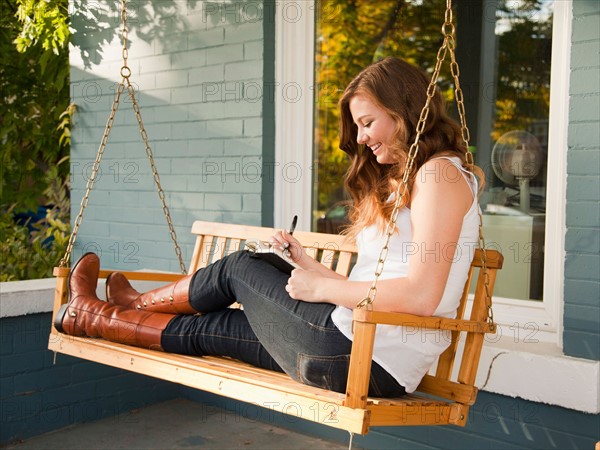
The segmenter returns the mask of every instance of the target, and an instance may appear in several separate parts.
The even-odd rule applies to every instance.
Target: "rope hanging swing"
[[[49,344],[50,350],[140,373],[260,406],[353,433],[366,434],[371,426],[466,425],[469,409],[475,402],[478,390],[475,381],[485,333],[495,333],[491,301],[497,271],[502,267],[503,257],[498,251],[485,249],[480,212],[479,243],[465,285],[455,319],[373,311],[372,305],[376,298],[378,281],[383,269],[403,197],[407,193],[408,181],[419,147],[419,140],[428,118],[430,101],[434,94],[442,63],[449,52],[463,140],[468,149],[469,133],[466,123],[462,93],[459,82],[459,68],[455,58],[455,32],[451,1],[447,0],[444,24],[442,28],[443,40],[417,127],[417,135],[409,151],[404,176],[397,188],[395,205],[386,231],[387,237],[367,296],[359,302],[353,313],[354,333],[346,392],[338,393],[298,383],[284,374],[260,369],[232,359],[220,357],[192,357],[133,347],[100,339],[70,336],[52,329]],[[380,324],[407,326],[412,328],[451,331],[452,340],[448,348],[439,358],[434,373],[425,375],[416,392],[397,399],[368,398],[368,391],[376,326]],[[57,279],[53,316],[68,299],[68,263],[78,228],[92,188],[119,102],[120,95],[126,88],[131,98],[167,220],[183,273],[185,269],[170,217],[129,77],[131,73],[127,65],[126,3],[122,0],[123,43],[123,58],[122,77],[81,207],[65,256],[54,272]],[[197,237],[190,267],[192,273],[223,257],[226,248],[239,248],[247,238],[268,239],[276,231],[269,228],[196,221],[191,231]],[[294,235],[316,259],[342,275],[349,274],[356,247],[340,236],[298,231]],[[175,281],[183,275],[143,272],[122,272],[131,280]],[[472,279],[476,281],[469,319],[464,319]],[[473,168],[473,156],[466,152],[467,167]],[[458,351],[460,336],[465,336],[462,354]],[[112,272],[101,269],[99,278],[105,278]]]
[[[75,220],[72,232],[69,239],[65,253],[59,264],[60,268],[68,267],[72,251],[76,241],[79,228],[82,221],[84,212],[89,202],[89,195],[93,188],[113,125],[115,116],[120,104],[121,96],[126,88],[139,126],[140,133],[145,146],[145,151],[150,163],[156,187],[166,220],[179,262],[182,274],[186,274],[186,268],[182,257],[182,253],[177,241],[177,237],[166,201],[166,197],[160,182],[160,179],[149,142],[147,133],[143,124],[140,108],[135,96],[135,90],[130,81],[131,71],[128,65],[128,37],[126,0],[121,0],[121,16],[122,28],[121,32],[123,65],[120,69],[121,80],[118,86],[112,106],[92,169],[91,175],[86,183],[86,191],[80,205],[80,210]]]

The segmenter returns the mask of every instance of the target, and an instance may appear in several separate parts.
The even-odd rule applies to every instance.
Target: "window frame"
[[[277,1],[275,20],[275,131],[274,224],[275,228],[288,228],[293,215],[298,215],[297,229],[310,230],[312,220],[312,170],[314,99],[314,56],[315,8],[313,2],[294,2],[295,13],[291,16],[282,5]],[[299,96],[287,95],[287,89],[299,89]]]

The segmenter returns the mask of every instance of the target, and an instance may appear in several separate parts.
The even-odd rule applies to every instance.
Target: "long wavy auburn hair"
[[[397,58],[388,57],[366,67],[347,87],[340,101],[340,148],[350,156],[351,163],[344,179],[345,187],[353,202],[349,212],[351,224],[344,232],[353,238],[364,227],[376,224],[384,231],[395,204],[388,199],[396,189],[404,173],[406,160],[410,146],[415,140],[417,123],[427,98],[429,79],[423,71]],[[403,207],[410,203],[410,195],[416,174],[422,165],[433,157],[443,155],[459,157],[466,167],[466,150],[459,124],[447,115],[445,102],[437,89],[430,102],[428,120],[419,140],[419,148],[409,180],[408,191],[403,200]],[[397,124],[391,149],[395,162],[391,164],[379,164],[373,152],[367,147],[357,143],[358,128],[354,122],[350,110],[350,102],[357,95],[365,97],[390,115]],[[482,179],[479,186],[483,186],[482,170],[470,168]]]

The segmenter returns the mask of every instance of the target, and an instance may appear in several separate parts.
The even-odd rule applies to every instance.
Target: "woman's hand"
[[[290,258],[295,262],[299,263],[303,258],[305,251],[300,242],[295,238],[286,230],[280,230],[272,236],[270,242],[281,250],[283,251],[288,250]]]
[[[293,269],[293,270],[286,286],[286,290],[293,299],[306,301],[309,302],[322,302],[323,300],[319,294],[319,288],[325,280],[323,276],[314,270]]]
[[[346,279],[347,277],[338,274],[312,258],[305,250],[301,243],[286,230],[276,232],[271,238],[270,243],[277,247],[282,251],[286,249],[289,251],[289,257],[300,267],[306,271],[310,271],[322,277],[336,279]]]

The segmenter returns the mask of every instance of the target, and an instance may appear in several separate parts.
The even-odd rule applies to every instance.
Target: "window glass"
[[[499,277],[495,294],[500,297],[542,300],[543,254],[551,51],[553,2],[549,0],[456,1],[457,33],[457,53],[471,139],[470,145],[477,163],[486,173],[486,187],[482,197],[484,216],[484,232],[489,247],[499,249],[505,255],[505,267]],[[345,154],[338,148],[338,101],[345,86],[362,68],[384,56],[398,56],[432,73],[442,40],[441,29],[446,1],[442,0],[419,1],[395,0],[373,2],[369,0],[329,0],[316,3],[314,160],[313,227],[316,231],[337,232],[345,220],[344,208],[339,206],[345,199],[342,179],[348,164]],[[439,84],[452,112],[456,116],[450,71],[446,62]]]

